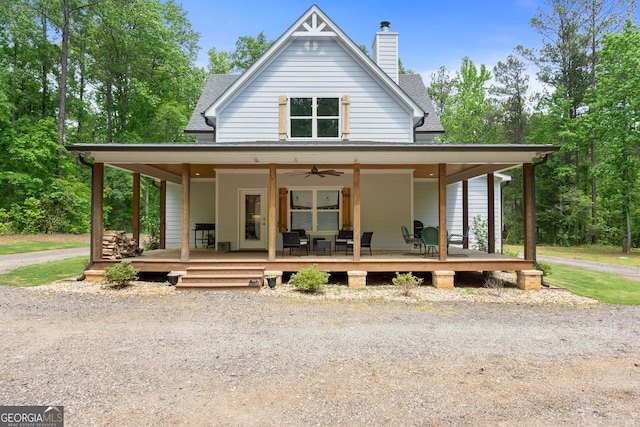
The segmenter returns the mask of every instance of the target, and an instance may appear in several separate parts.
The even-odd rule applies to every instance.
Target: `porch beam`
[[[468,239],[469,219],[469,184],[468,180],[463,180],[462,185],[463,221],[463,228],[462,233],[464,236],[466,232],[467,238],[463,240],[463,249],[468,249],[469,247]]]
[[[145,164],[123,164],[115,163],[110,166],[120,169],[125,170],[136,173],[140,173],[142,175],[157,179],[161,179],[178,184],[181,184],[181,176],[167,171],[154,166],[149,165]]]
[[[495,253],[495,246],[496,248],[495,239],[495,197],[494,182],[495,182],[493,173],[489,173],[487,176],[487,191],[488,213],[488,235],[487,249],[488,253]]]
[[[439,217],[438,221],[439,233],[438,242],[439,260],[443,261],[447,259],[447,222],[446,224],[447,216],[447,178],[446,174],[447,170],[447,165],[441,162],[438,166],[438,207]]]
[[[534,199],[533,176],[533,168],[532,163],[524,163],[522,167],[523,178],[523,182],[524,236],[524,258],[527,260],[533,260],[534,256],[535,234],[534,225]]]
[[[189,227],[190,219],[190,164],[186,163],[182,163],[182,206],[181,249],[181,261],[184,262],[189,261],[190,255],[189,243],[190,235]]]
[[[360,172],[360,164],[356,163],[353,167],[353,196],[354,210],[353,214],[354,218],[353,243],[353,261],[360,261],[361,239],[360,240],[361,232],[361,209]]]
[[[140,173],[133,173],[132,206],[132,237],[135,241],[139,248],[140,244]]]
[[[104,200],[103,196],[104,186],[104,163],[94,163],[92,171],[92,220],[91,218],[92,229],[91,233],[92,237],[92,241],[91,248],[92,252],[91,257],[92,264],[98,261],[102,260],[103,221],[104,209]]]
[[[276,205],[277,203],[277,181],[276,183],[277,172],[275,164],[269,164],[269,189],[268,222],[268,260],[273,262],[276,258],[277,225]]]
[[[466,180],[490,173],[493,173],[498,171],[512,168],[518,166],[517,164],[482,164],[451,175],[447,177],[447,184],[451,184],[460,181]]]
[[[167,190],[167,185],[165,179],[160,182],[160,205],[159,220],[160,226],[159,235],[159,240],[160,249],[166,249],[166,212],[167,200],[166,196]]]

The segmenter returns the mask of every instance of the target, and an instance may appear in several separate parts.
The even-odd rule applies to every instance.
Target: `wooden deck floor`
[[[300,257],[295,251],[291,256],[286,250],[284,256],[279,250],[275,260],[269,261],[267,252],[252,252],[248,251],[220,252],[209,249],[190,249],[190,260],[185,262],[180,261],[180,249],[170,249],[149,251],[138,257],[128,259],[142,272],[159,272],[184,271],[188,267],[214,265],[239,267],[246,266],[262,266],[267,270],[294,272],[316,263],[320,269],[332,272],[363,271],[372,272],[428,272],[440,270],[467,271],[527,270],[532,268],[532,261],[498,254],[490,254],[482,252],[451,247],[447,259],[442,261],[436,256],[423,256],[417,250],[395,251],[373,251],[372,256],[365,249],[359,261],[354,261],[352,254],[347,255],[343,252],[322,253],[310,252],[308,256],[303,252]],[[100,270],[119,261],[100,260],[95,262],[93,268]]]

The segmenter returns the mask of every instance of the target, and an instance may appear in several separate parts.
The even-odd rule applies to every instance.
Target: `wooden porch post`
[[[534,254],[534,247],[535,243],[534,234],[535,233],[533,220],[534,216],[533,211],[535,208],[533,201],[533,167],[531,163],[524,163],[522,169],[523,176],[524,226],[524,258],[527,260],[533,260]]]
[[[462,228],[463,226],[462,235],[469,229],[469,184],[467,179],[462,182],[462,193],[463,201],[462,199],[463,207],[463,221]],[[463,241],[463,249],[469,249],[468,238]]]
[[[140,245],[140,180],[140,173],[133,173],[133,180],[132,209],[132,237],[136,242],[139,247]]]
[[[277,223],[276,209],[277,195],[276,180],[277,176],[275,164],[270,164],[269,169],[269,194],[268,217],[268,260],[273,262],[276,258]]]
[[[447,260],[447,186],[447,165],[443,163],[438,165],[438,194],[439,218],[438,222],[439,232],[438,242],[439,260]]]
[[[487,188],[488,210],[488,233],[487,252],[492,254],[495,253],[495,205],[494,176],[493,172],[492,173],[487,174]]]
[[[104,163],[95,163],[93,167],[92,180],[92,204],[93,208],[92,213],[92,228],[91,232],[92,238],[92,262],[99,261],[102,259],[103,222],[104,198],[103,200],[104,180]]]
[[[189,261],[190,255],[189,246],[190,232],[189,228],[190,220],[190,164],[182,163],[182,178],[181,182],[182,186],[182,231],[181,258],[182,263],[183,262]]]
[[[360,248],[361,243],[360,239],[361,233],[361,220],[360,175],[360,164],[355,164],[353,172],[353,185],[354,195],[353,193],[354,211],[353,215],[354,217],[353,242],[353,261],[360,261]]]
[[[166,192],[167,188],[165,179],[160,182],[160,198],[159,227],[159,240],[160,249],[166,249]]]

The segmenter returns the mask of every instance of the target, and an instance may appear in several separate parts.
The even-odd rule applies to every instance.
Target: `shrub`
[[[403,274],[396,272],[396,277],[392,279],[393,285],[399,287],[401,290],[401,294],[405,296],[409,296],[413,288],[420,286],[424,279],[415,276],[410,272]]]
[[[539,261],[538,264],[540,268],[540,269],[543,273],[543,276],[548,276],[552,274],[552,268],[550,263]]]
[[[115,288],[123,288],[129,286],[131,282],[138,279],[138,270],[133,266],[129,260],[125,260],[113,266],[105,268],[104,281],[105,283],[110,284]]]
[[[475,242],[474,249],[481,251],[486,252],[488,247],[488,221],[483,219],[480,215],[473,218],[473,223],[471,227],[473,234],[475,237]]]
[[[301,291],[313,293],[323,291],[323,286],[328,283],[330,275],[327,271],[318,271],[318,266],[315,264],[307,268],[299,271],[291,276],[288,283],[292,285]]]

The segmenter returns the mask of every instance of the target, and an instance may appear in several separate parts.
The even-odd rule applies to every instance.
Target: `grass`
[[[57,249],[80,248],[90,246],[86,243],[75,241],[52,241],[32,239],[22,240],[0,242],[0,255],[15,254],[41,251]]]
[[[63,260],[31,265],[18,268],[0,276],[0,285],[4,285],[20,287],[31,286],[36,286],[53,283],[55,281],[72,277],[79,277],[82,273],[88,261],[88,257],[76,257]]]
[[[612,304],[635,305],[640,305],[640,282],[615,275],[588,270],[572,268],[554,264],[552,268],[552,273],[544,280],[556,286],[564,287],[574,294],[592,298],[602,302]]]
[[[563,247],[538,245],[536,250],[537,255],[546,256],[555,256],[559,257],[622,265],[635,266],[640,267],[640,249],[633,249],[630,255],[623,254],[620,247],[615,247],[596,245],[590,245],[571,247]],[[515,245],[505,245],[505,247],[513,251],[523,252],[523,247]]]

